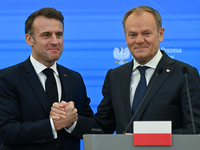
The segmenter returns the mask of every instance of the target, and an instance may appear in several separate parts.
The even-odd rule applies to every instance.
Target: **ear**
[[[161,29],[160,27],[159,34],[159,41],[162,42],[163,41],[164,31],[165,30],[163,26]]]
[[[32,47],[34,46],[34,41],[33,37],[29,34],[28,33],[25,35],[25,39],[28,45]]]

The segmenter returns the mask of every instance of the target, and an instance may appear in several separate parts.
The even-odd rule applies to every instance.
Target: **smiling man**
[[[196,68],[187,64],[171,58],[163,51],[159,49],[159,43],[163,41],[164,30],[160,14],[154,9],[148,6],[139,6],[128,11],[125,15],[122,22],[125,34],[126,42],[133,57],[134,57],[132,61],[115,69],[110,69],[107,73],[102,90],[103,98],[97,109],[97,113],[93,117],[87,118],[78,118],[76,127],[73,131],[80,136],[84,133],[89,133],[96,121],[99,125],[104,133],[114,133],[121,134],[125,132],[129,133],[133,133],[133,123],[127,129],[127,127],[133,116],[135,121],[172,121],[172,134],[193,134],[196,130],[196,134],[200,134],[200,85],[199,74]],[[62,102],[60,104],[56,102],[51,109],[50,116],[57,120],[61,120],[66,111],[64,109],[68,105]],[[188,82],[194,119],[194,129],[193,127],[188,100],[186,84],[186,79],[184,73],[187,73]],[[146,93],[146,98],[143,98]]]
[[[134,121],[172,121],[172,134],[193,134],[194,129],[192,124],[188,99],[186,85],[186,79],[183,73],[187,72],[189,88],[194,118],[194,124],[197,134],[200,134],[200,85],[199,74],[196,68],[187,64],[171,58],[163,51],[159,49],[159,43],[163,41],[164,29],[162,26],[162,22],[160,14],[154,9],[148,6],[139,6],[129,10],[124,16],[122,23],[123,24],[126,42],[131,53],[134,58],[131,62],[114,69],[110,69],[107,73],[102,90],[103,95],[103,99],[99,105],[96,113],[93,118],[89,118],[88,121],[85,121],[79,118],[77,122],[76,128],[81,128],[81,125],[87,122],[89,126],[87,130],[85,125],[82,129],[82,131],[90,130],[92,124],[88,123],[93,119],[99,124],[105,133],[112,133],[116,130],[117,134],[123,134],[134,114],[135,116]],[[50,114],[54,118],[61,117],[64,112],[62,109],[65,104],[59,105],[58,103],[54,105]],[[133,133],[133,124],[127,129],[127,133]],[[142,97],[147,94],[145,99]]]
[[[115,69],[109,70],[106,76],[102,90],[104,98],[103,99],[98,107],[97,112],[94,117],[96,121],[100,124],[105,133],[112,133],[116,130],[117,133],[123,133],[132,117],[137,112],[134,121],[172,121],[172,133],[177,134],[192,134],[193,130],[186,88],[186,82],[185,77],[182,71],[183,68],[187,68],[188,72],[188,82],[193,110],[196,133],[200,133],[200,85],[199,74],[196,68],[187,64],[171,58],[163,51],[159,49],[159,43],[163,41],[164,29],[162,26],[162,21],[159,12],[148,6],[139,6],[129,10],[125,15],[122,22],[123,26],[127,45],[133,57],[132,61]],[[127,130],[128,133],[133,133],[133,123]],[[145,100],[142,99],[146,92],[147,94]],[[151,85],[151,90],[148,92],[147,91]],[[142,100],[143,102],[139,108],[139,106]]]
[[[132,117],[137,112],[134,120],[139,121],[172,121],[172,133],[177,134],[192,134],[193,130],[185,83],[186,81],[182,69],[186,67],[188,71],[189,88],[193,110],[196,133],[200,133],[200,87],[199,74],[197,69],[185,63],[172,59],[163,51],[159,49],[159,43],[163,41],[164,29],[162,26],[162,21],[159,12],[148,6],[139,6],[129,10],[125,15],[122,22],[123,26],[127,45],[134,59],[131,62],[117,68],[109,70],[106,76],[102,91],[104,97],[100,104],[94,117],[98,121],[105,133],[111,133],[115,131],[118,133],[123,133]],[[133,123],[127,130],[128,133],[133,133]],[[145,99],[143,97],[150,86],[152,86]],[[143,102],[138,110],[138,107],[143,99]]]
[[[90,100],[87,96],[85,86],[81,75],[60,65],[56,62],[61,56],[63,49],[63,30],[64,26],[63,22],[64,18],[61,12],[53,8],[42,8],[29,16],[25,23],[25,39],[27,43],[32,49],[32,53],[30,57],[22,63],[0,70],[0,136],[2,144],[0,150],[9,150],[13,149],[18,150],[22,150],[26,149],[31,150],[80,150],[80,139],[76,137],[73,133],[78,117],[77,110],[80,116],[91,117],[93,113],[89,105]],[[66,112],[62,120],[57,121],[49,117],[51,107],[54,102],[60,102],[61,100],[65,102],[67,106],[63,109]]]
[[[56,60],[58,60],[62,53],[63,49],[63,23],[60,21],[53,18],[47,18],[43,16],[38,16],[34,21],[32,25],[32,29],[34,32],[33,34],[32,31],[28,31],[31,33],[25,35],[26,42],[32,47],[32,57],[41,63],[48,67],[50,67],[54,64]]]
[[[159,42],[162,42],[163,40],[164,28],[157,25],[153,15],[148,12],[145,11],[141,12],[136,12],[129,15],[126,20],[124,32],[125,32],[126,42],[132,55],[139,64],[143,65],[149,62],[157,53],[159,49]]]
[[[196,133],[200,133],[200,87],[199,74],[197,69],[187,64],[171,58],[163,51],[159,49],[159,43],[163,41],[164,29],[162,26],[162,21],[159,12],[148,6],[139,6],[129,10],[125,15],[122,22],[123,26],[127,45],[133,57],[132,61],[115,69],[108,70],[102,91],[104,97],[100,104],[94,117],[98,121],[105,133],[112,133],[116,130],[117,133],[123,133],[132,117],[137,112],[134,121],[172,121],[172,133],[177,134],[192,134],[193,130],[186,88],[186,82],[185,77],[182,71],[183,68],[187,68],[190,94],[193,110]],[[127,130],[128,133],[133,133],[133,123]],[[150,92],[146,93],[150,86],[151,86]],[[147,94],[145,99],[143,99],[144,94]],[[139,106],[142,100],[143,101],[140,108]]]

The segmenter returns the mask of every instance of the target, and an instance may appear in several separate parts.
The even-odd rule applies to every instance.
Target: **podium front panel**
[[[85,134],[84,136],[83,134],[84,146],[84,150],[199,150],[200,148],[200,135],[172,135],[172,145],[170,146],[134,146],[133,143],[133,135],[115,134],[117,135],[107,134]]]

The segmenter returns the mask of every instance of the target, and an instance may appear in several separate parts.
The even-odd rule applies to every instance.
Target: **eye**
[[[46,37],[49,37],[49,33],[44,33],[43,32],[42,37],[48,38]]]
[[[145,36],[149,36],[150,34],[150,32],[145,32],[144,34]]]
[[[64,33],[60,32],[55,35],[58,37],[62,37],[64,35],[62,34]]]
[[[135,33],[129,33],[129,37],[132,38],[136,37],[138,35]]]
[[[136,36],[134,35],[136,34],[131,34],[132,37]]]

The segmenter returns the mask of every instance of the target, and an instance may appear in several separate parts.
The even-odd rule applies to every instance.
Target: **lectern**
[[[107,134],[85,134],[84,136],[83,134],[84,146],[84,150],[199,150],[200,148],[200,135],[172,135],[172,145],[170,146],[134,146],[133,143],[133,135],[115,134],[117,135]]]

